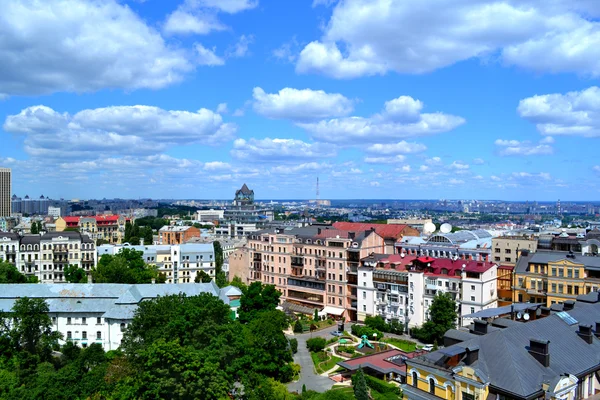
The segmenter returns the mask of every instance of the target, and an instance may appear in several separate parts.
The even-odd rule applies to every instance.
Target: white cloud
[[[208,171],[229,170],[232,168],[230,164],[225,162],[215,161],[213,162],[206,162],[204,165],[204,169]]]
[[[197,54],[197,64],[205,66],[219,66],[224,65],[225,62],[223,58],[220,57],[215,54],[215,48],[211,49],[208,49],[198,43],[195,47]]]
[[[267,138],[263,139],[258,139],[252,138],[247,140],[243,139],[235,139],[231,155],[239,160],[255,162],[261,161],[266,162],[291,163],[296,163],[300,160],[309,160],[314,159],[318,160],[323,158],[335,156],[335,152],[330,146],[326,146],[316,143],[307,143],[300,140],[292,139]]]
[[[227,52],[228,57],[236,58],[240,58],[246,56],[248,52],[249,45],[254,42],[254,37],[251,35],[241,35],[237,43],[231,48]]]
[[[470,166],[461,162],[457,161],[454,161],[453,163],[448,166],[452,169],[459,170],[465,170],[470,168]]]
[[[411,166],[409,165],[405,165],[400,168],[400,170],[403,172],[410,172],[411,170]]]
[[[394,155],[396,156],[380,157],[365,157],[364,162],[370,164],[392,164],[401,163],[405,161],[406,157],[403,155]]]
[[[437,157],[433,157],[426,160],[426,164],[431,165],[437,165],[441,164],[442,161],[441,158],[436,156]]]
[[[598,173],[600,173],[600,165],[597,165],[593,166],[592,170]]]
[[[316,139],[324,142],[350,144],[365,144],[366,139],[371,142],[380,141],[393,141],[398,139],[430,135],[450,131],[463,124],[465,120],[460,117],[439,112],[435,113],[423,113],[415,117],[414,113],[415,109],[421,110],[422,103],[407,96],[402,96],[386,103],[384,111],[367,118],[363,117],[355,117],[338,118],[308,123],[298,123],[299,126],[307,130]]]
[[[256,112],[269,118],[281,119],[306,120],[348,115],[353,109],[353,101],[338,93],[327,93],[321,90],[285,88],[276,93],[266,93],[260,86],[253,89],[253,107]]]
[[[447,182],[451,185],[458,185],[466,183],[462,180],[457,179],[453,178],[452,178]]]
[[[493,181],[501,181],[502,179],[500,177],[493,175],[489,177],[491,178],[490,179]]]
[[[385,155],[394,154],[406,154],[417,153],[425,151],[428,148],[424,145],[419,143],[400,141],[401,142],[390,144],[374,144],[368,147],[366,150],[368,153],[372,153]]]
[[[72,158],[82,157],[95,158],[126,154],[156,154],[172,145],[197,143],[212,145],[233,139],[236,129],[234,124],[224,123],[220,115],[206,109],[201,109],[196,112],[163,110],[157,107],[139,106],[117,106],[83,110],[73,115],[66,113],[59,113],[46,106],[35,106],[26,108],[18,114],[7,116],[3,126],[4,132],[24,135],[25,151],[32,156],[54,157],[63,158],[67,155]]]
[[[473,160],[473,164],[476,165],[481,165],[485,164],[485,160],[484,160],[481,158],[476,158]]]
[[[276,59],[288,62],[294,62],[297,58],[297,53],[299,53],[299,49],[300,45],[295,35],[290,41],[284,43],[279,47],[273,50],[272,53]]]
[[[337,3],[320,39],[307,44],[300,54],[296,67],[298,73],[318,73],[337,78],[352,78],[386,73],[391,70],[400,73],[425,73],[476,57],[484,58],[498,54],[503,63],[543,72],[574,72],[596,76],[600,76],[600,23],[590,11],[591,7],[581,6],[594,2],[514,0],[442,0],[436,3],[437,12],[432,12],[431,5],[419,0],[349,0]]]
[[[422,165],[419,167],[419,171],[424,172],[429,170],[430,168],[430,167],[426,165]]]
[[[566,135],[590,137],[600,137],[600,88],[593,86],[587,89],[580,91],[569,92],[565,94],[552,94],[538,95],[521,100],[517,109],[520,116],[535,124],[539,132],[545,135]]]
[[[553,139],[550,137],[542,140],[537,144],[527,141],[508,140],[498,139],[494,142],[498,149],[498,153],[503,156],[519,156],[542,155],[548,155],[553,153],[553,148],[547,143],[554,143]]]
[[[187,0],[189,3],[193,3],[199,6],[216,9],[222,12],[228,13],[232,14],[247,10],[252,9],[258,6],[259,2],[258,0]]]
[[[228,113],[228,108],[227,103],[220,103],[217,108],[216,111],[218,114],[224,114]]]
[[[168,16],[163,27],[164,32],[171,35],[184,35],[188,34],[205,35],[215,31],[222,31],[227,29],[226,25],[221,24],[215,16],[210,14],[188,10],[179,8]]]
[[[147,24],[128,7],[111,0],[98,2],[84,1],[57,0],[52,2],[36,1],[12,1],[4,3],[0,17],[0,52],[2,60],[2,72],[0,76],[0,96],[15,95],[38,95],[62,91],[85,92],[108,88],[138,89],[143,88],[158,89],[182,80],[185,74],[193,70],[194,66],[188,53],[166,43],[161,34]]]
[[[382,185],[377,181],[372,181],[371,180],[370,185],[374,187],[378,187]]]

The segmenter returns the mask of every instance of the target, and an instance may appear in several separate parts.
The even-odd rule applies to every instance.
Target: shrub
[[[351,346],[338,346],[337,350],[338,352],[342,352],[350,354],[354,354],[355,352],[355,348]]]
[[[334,324],[334,320],[332,319],[328,319],[327,322],[329,325],[333,325]]]
[[[294,333],[302,333],[303,331],[303,327],[301,322],[299,321],[301,320],[296,320],[295,324],[293,329]]]
[[[289,340],[290,344],[290,348],[291,348],[293,354],[296,354],[298,349],[298,342],[296,338],[293,338]]]
[[[320,352],[324,349],[326,345],[326,341],[325,339],[320,337],[315,337],[317,338],[312,338],[307,340],[306,344],[309,351],[314,352]]]
[[[331,339],[327,340],[327,344],[331,344],[336,342],[338,341],[338,337],[332,337],[334,338],[329,338]]]
[[[386,321],[380,316],[378,315],[373,317],[371,316],[367,316],[364,321],[365,325],[371,328],[382,331],[386,331],[387,325]]]
[[[399,394],[401,389],[397,386],[392,384],[376,378],[365,374],[366,383],[368,387],[382,394],[387,393]]]
[[[367,335],[367,336],[369,340],[373,340],[376,338],[377,340],[381,340],[384,336],[382,332],[376,329],[371,328],[371,327],[359,325],[356,324],[352,326],[352,333],[360,338],[363,335]],[[375,337],[374,335],[376,332],[377,336]]]

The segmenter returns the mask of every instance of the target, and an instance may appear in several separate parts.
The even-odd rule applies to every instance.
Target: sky
[[[259,199],[315,199],[318,176],[321,199],[407,199],[600,200],[600,1],[576,0],[164,0],[8,0],[0,16],[0,166],[12,168],[14,194],[58,198],[138,198],[227,199],[245,182]]]

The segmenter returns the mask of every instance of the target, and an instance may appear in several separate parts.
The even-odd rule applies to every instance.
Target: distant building
[[[250,259],[250,249],[246,247],[241,247],[236,250],[230,254],[228,259],[229,267],[229,280],[236,276],[240,278],[242,282],[246,283],[250,281],[250,270],[247,266],[251,264]]]
[[[537,249],[538,242],[536,238],[532,236],[501,236],[499,237],[492,238],[492,253],[493,261],[498,263],[515,266],[515,265],[522,250],[526,250],[532,253],[536,251]]]
[[[95,343],[102,345],[105,351],[119,349],[126,329],[132,321],[139,304],[143,301],[181,293],[190,296],[208,293],[219,298],[231,308],[231,317],[236,319],[241,292],[238,288],[230,286],[219,289],[215,283],[208,283],[189,285],[136,284],[56,284],[52,285],[42,284],[0,284],[0,312],[10,312],[15,301],[20,297],[41,298],[47,302],[53,330],[62,333],[60,343],[73,342],[82,348]]]
[[[23,198],[18,197],[14,194],[11,199],[11,204],[12,212],[16,213],[32,215],[48,215],[48,209],[50,202],[47,198],[42,195],[37,199],[31,198],[27,195]]]
[[[0,217],[11,217],[11,199],[12,187],[11,168],[0,168]]]
[[[452,233],[436,233],[428,237],[406,237],[396,243],[396,253],[404,253],[408,255],[427,256],[438,258],[448,258],[491,262],[492,235],[487,230],[462,230]]]
[[[133,222],[133,220],[120,215],[98,215],[96,216],[84,216],[80,217],[68,216],[57,218],[55,222],[57,232],[62,232],[69,228],[76,229],[83,233],[87,234],[94,240],[102,240],[111,243],[121,243],[124,237],[126,221]]]
[[[234,206],[248,206],[254,204],[254,191],[249,189],[245,183],[240,189],[235,192]]]
[[[217,222],[224,218],[224,210],[217,210],[211,209],[209,210],[198,210],[194,215],[194,219],[201,223],[211,222],[209,223]]]
[[[50,206],[49,205],[47,214],[52,217],[57,218],[61,217],[61,208],[59,207]]]
[[[182,244],[187,242],[191,239],[195,237],[200,237],[201,233],[199,229],[195,227],[191,226],[164,226],[159,229],[159,243],[171,245],[176,244]]]

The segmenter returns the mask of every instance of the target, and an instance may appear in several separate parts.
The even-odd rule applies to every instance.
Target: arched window
[[[126,326],[125,323],[121,323],[120,326],[120,331],[122,332],[124,331]]]
[[[429,391],[430,393],[435,395],[435,381],[432,379],[430,379],[429,382]]]
[[[412,374],[412,385],[413,387],[417,387],[418,381],[418,376],[417,372],[413,371]]]

